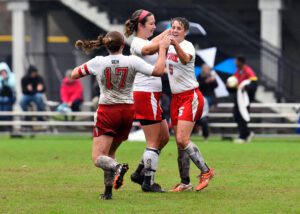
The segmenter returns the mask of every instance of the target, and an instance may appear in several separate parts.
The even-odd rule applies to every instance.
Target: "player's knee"
[[[183,149],[189,144],[189,140],[184,138],[184,137],[181,136],[177,136],[176,139],[177,145],[179,149]]]
[[[98,164],[97,165],[98,161],[97,161],[100,156],[96,156],[92,155],[92,159],[94,166],[98,167],[97,166]]]
[[[148,140],[147,141],[147,147],[158,149],[159,147],[159,143],[158,142],[160,141],[156,140],[150,140],[152,141]]]
[[[99,158],[102,156],[107,155],[103,153],[98,153],[96,154],[92,154],[92,159],[93,163],[97,168],[99,164]]]

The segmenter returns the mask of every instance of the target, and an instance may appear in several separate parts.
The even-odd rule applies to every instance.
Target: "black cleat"
[[[144,192],[156,192],[163,193],[167,192],[163,189],[162,189],[160,185],[156,183],[151,184],[153,185],[148,185],[144,183],[143,183],[141,187]]]
[[[120,164],[117,169],[115,174],[114,179],[113,185],[114,189],[119,189],[123,184],[123,180],[125,179],[123,179],[125,174],[128,170],[129,168],[128,164]]]
[[[144,175],[138,174],[135,172],[132,174],[131,173],[130,179],[131,177],[131,181],[140,185],[142,185],[144,180]]]
[[[112,198],[112,194],[100,194],[99,198],[105,200],[111,200]]]

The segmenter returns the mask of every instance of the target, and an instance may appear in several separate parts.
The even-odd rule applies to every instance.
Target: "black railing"
[[[254,33],[246,26],[238,20],[231,17],[214,6],[205,7],[195,4],[180,5],[170,6],[170,4],[166,4],[162,1],[158,3],[151,0],[133,0],[129,2],[132,5],[131,12],[136,9],[143,8],[155,12],[157,21],[168,19],[175,16],[185,16],[191,20],[201,22],[203,21],[210,24],[210,28],[217,28],[221,38],[222,35],[232,39],[233,46],[238,41],[244,49],[245,56],[249,50],[253,52],[249,56],[249,61],[254,62],[254,67],[258,75],[259,75],[260,83],[264,85],[275,92],[278,101],[286,100],[291,102],[300,100],[300,90],[297,90],[297,85],[300,85],[300,63],[294,61],[287,57],[282,55],[280,50],[269,43],[260,39],[259,35]],[[119,0],[88,0],[100,8],[104,9],[112,16],[116,16],[120,23],[123,23],[130,14],[130,12],[126,11],[122,14],[115,7],[116,4],[123,5],[125,1]],[[230,50],[226,50],[225,46],[220,48],[222,52],[229,54],[234,53]],[[261,66],[266,62],[270,64],[266,66]],[[211,45],[215,45],[213,40],[210,41]],[[268,71],[272,74],[267,75]],[[272,69],[277,69],[277,72],[276,72]],[[208,33],[208,39],[210,36],[208,31]]]

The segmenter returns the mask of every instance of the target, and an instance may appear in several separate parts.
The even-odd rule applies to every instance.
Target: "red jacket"
[[[71,102],[73,103],[75,100],[79,100],[83,101],[83,88],[81,83],[80,80],[75,80],[71,81],[67,78],[69,77],[65,77],[61,85],[60,92],[62,102],[68,103]]]
[[[235,72],[234,75],[238,80],[238,84],[239,84],[243,81],[247,79],[249,79],[255,81],[257,80],[257,77],[255,73],[250,66],[246,65],[245,64],[242,70],[238,70],[238,68]]]

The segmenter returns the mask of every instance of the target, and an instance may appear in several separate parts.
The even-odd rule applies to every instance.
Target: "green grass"
[[[300,213],[300,138],[256,138],[252,144],[237,145],[215,138],[211,140],[208,144],[204,144],[200,138],[193,138],[200,148],[208,164],[215,168],[216,176],[208,187],[202,192],[153,194],[143,193],[138,186],[130,182],[129,176],[136,166],[143,152],[145,143],[125,142],[118,151],[117,158],[120,162],[128,162],[130,167],[129,173],[125,176],[125,185],[119,190],[114,192],[114,201],[103,201],[98,199],[98,195],[103,189],[103,175],[102,171],[94,167],[91,161],[91,138],[84,136],[38,136],[33,139],[10,139],[5,136],[0,136],[0,213],[206,213]],[[177,152],[175,143],[172,139],[160,156],[156,179],[164,188],[169,189],[179,181],[177,166]],[[199,172],[192,163],[191,175],[192,183],[196,186]]]

